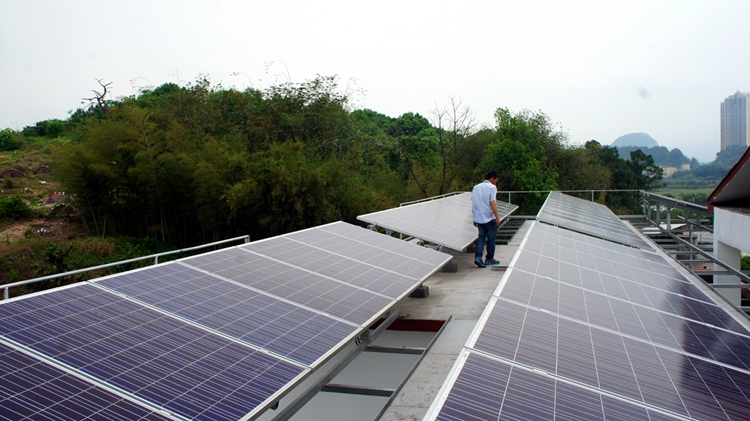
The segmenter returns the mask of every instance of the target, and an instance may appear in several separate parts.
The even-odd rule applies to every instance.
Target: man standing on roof
[[[484,181],[474,186],[471,197],[473,218],[474,224],[478,229],[478,239],[476,244],[475,263],[478,267],[482,268],[488,265],[497,265],[501,263],[494,259],[495,245],[495,240],[501,220],[500,219],[496,202],[496,197],[497,191],[496,184],[499,178],[495,171],[491,171],[486,176]],[[487,248],[486,260],[482,261],[482,255],[484,251],[485,243]]]

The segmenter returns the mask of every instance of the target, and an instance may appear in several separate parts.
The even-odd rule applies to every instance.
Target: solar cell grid
[[[501,293],[501,298],[538,308],[544,309],[582,322],[609,329],[663,346],[750,370],[750,351],[748,331],[727,330],[705,325],[702,319],[691,320],[640,306],[624,300],[591,292],[522,272],[515,272],[508,279]],[[672,332],[679,332],[678,339],[674,338]]]
[[[0,343],[0,384],[0,419],[74,419],[78,420],[101,419],[152,420],[165,420],[169,419],[152,410],[124,398],[93,384]]]
[[[220,250],[215,252],[203,254],[179,260],[185,262],[189,262],[191,266],[202,267],[208,264],[219,265],[226,268],[239,267],[258,269],[258,266],[264,266],[263,257],[256,255],[247,253],[235,247]]]
[[[602,279],[610,280],[616,278],[620,280],[619,286],[612,282],[610,288],[630,290],[629,282],[634,282],[641,285],[693,298],[708,303],[714,303],[705,293],[672,267],[662,258],[630,248],[621,246],[617,249],[610,250],[606,257],[596,257],[592,251],[596,243],[585,244],[585,248],[579,247],[582,243],[576,238],[565,238],[555,234],[554,230],[562,232],[559,228],[547,227],[542,241],[530,237],[523,246],[523,252],[517,258],[515,268],[533,273],[543,273],[558,280],[579,283],[575,277],[560,278],[558,265],[568,264],[579,266],[580,278],[586,288],[606,293]],[[548,255],[560,256],[559,263]],[[654,257],[660,258],[661,262],[655,261]],[[540,242],[544,244],[544,249],[540,247]],[[614,260],[619,260],[630,264],[621,263]],[[548,254],[537,254],[543,251]],[[652,290],[645,294],[653,294]],[[603,244],[603,240],[596,240]]]
[[[272,295],[351,322],[361,326],[369,321],[392,303],[392,299],[379,295],[288,265],[265,258],[250,268],[241,267],[223,268],[220,263],[215,265],[210,262],[202,265],[200,268]],[[190,264],[191,260],[185,260],[184,264]],[[416,286],[416,281],[412,281],[411,286]]]
[[[537,220],[620,243],[645,249],[652,250],[653,246],[638,235],[605,206],[597,203],[556,192],[551,192],[537,215]]]
[[[279,390],[303,373],[302,368],[228,340],[122,298],[91,285],[82,285],[5,303],[0,307],[0,331],[4,336],[135,395],[188,418],[203,419],[239,419],[250,413]],[[68,315],[55,321],[44,317],[44,308],[61,310]],[[35,335],[44,327],[52,328],[44,335]],[[13,328],[7,321],[14,318]],[[14,317],[23,313],[23,318]]]
[[[436,266],[444,264],[450,257],[446,254],[436,252],[432,250],[391,238],[389,239],[399,245],[407,244],[409,253],[404,253],[389,249],[385,243],[382,247],[363,247],[363,242],[340,236],[334,238],[304,238],[305,244],[336,254],[337,259],[345,258],[357,262],[364,262],[378,267],[382,267],[421,280],[427,277],[434,271]],[[294,233],[284,237],[294,240],[298,238]],[[382,237],[389,238],[380,234],[371,233]]]
[[[424,240],[436,244],[442,245],[452,249],[461,251],[476,240],[477,234],[476,229],[473,225],[471,210],[471,193],[463,193],[457,195],[449,196],[359,216],[358,219],[376,225],[380,227]],[[497,200],[498,212],[503,220],[519,207]]]
[[[319,227],[318,229],[322,231],[353,239],[359,243],[361,247],[367,246],[383,249],[397,254],[406,256],[416,261],[430,264],[434,266],[438,266],[446,263],[446,255],[425,247],[419,246],[360,227],[342,222],[338,222]],[[296,233],[292,233],[288,235],[294,238]]]
[[[181,265],[174,262],[169,270],[162,265],[101,280],[97,284],[113,290],[251,344],[291,358],[305,365],[311,365],[329,351],[335,348],[356,331],[356,327],[273,298]]]
[[[429,418],[443,421],[518,420],[543,419],[568,420],[675,420],[681,417],[671,416],[653,409],[614,398],[604,393],[584,388],[533,372],[527,371],[470,351],[439,413],[434,414]]]
[[[280,260],[286,264],[317,272],[341,282],[361,288],[396,299],[405,295],[440,266],[448,261],[451,257],[444,253],[440,253],[360,228],[354,227],[344,229],[338,228],[340,224],[332,224],[313,230],[306,230],[275,239],[271,242],[265,240],[241,246],[243,250]],[[390,250],[376,247],[365,247],[363,243],[355,241],[327,231],[323,231],[322,228],[331,228],[346,235],[354,229],[357,234],[368,233],[365,237],[385,241],[382,246],[394,249]],[[215,268],[210,262],[200,267],[225,275],[224,270]],[[238,279],[244,277],[238,271],[231,275]],[[342,246],[347,251],[346,255],[340,254]]]
[[[746,397],[736,402],[738,396],[749,396],[750,373],[705,361],[689,355],[593,327],[508,302],[499,301],[495,305],[475,343],[471,345],[474,349],[518,363],[532,366],[571,380],[653,406],[663,408],[686,417],[700,415],[697,419],[716,419],[727,418],[723,413],[735,405],[746,408],[750,403]],[[595,368],[596,376],[582,368]],[[699,402],[694,401],[696,392],[701,395]],[[695,361],[700,361],[700,370]],[[730,419],[741,419],[730,415]]]

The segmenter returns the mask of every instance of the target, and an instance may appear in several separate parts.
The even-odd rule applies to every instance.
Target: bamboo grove
[[[543,112],[496,110],[494,126],[478,126],[469,108],[451,98],[443,108],[436,107],[426,117],[410,112],[394,118],[366,109],[351,110],[348,97],[338,89],[336,77],[319,77],[300,84],[284,84],[263,90],[249,89],[242,91],[213,85],[204,77],[184,86],[168,83],[130,97],[97,103],[86,110],[78,110],[65,122],[70,140],[54,157],[56,172],[66,189],[76,197],[75,206],[89,235],[144,236],[179,245],[190,245],[246,234],[256,239],[339,220],[354,222],[357,215],[395,206],[400,202],[461,190],[468,190],[492,169],[501,174],[498,190],[605,189],[648,189],[660,180],[661,174],[651,158],[636,150],[628,161],[620,159],[616,150],[590,140],[585,146],[570,146],[566,135]],[[530,195],[524,206],[538,205],[543,195]],[[624,201],[614,206],[638,206]]]

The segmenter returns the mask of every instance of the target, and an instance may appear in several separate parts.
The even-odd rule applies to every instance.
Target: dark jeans
[[[478,231],[478,237],[475,256],[481,259],[484,248],[486,243],[487,249],[486,259],[493,259],[495,250],[495,240],[498,230],[495,219],[486,223],[482,224],[477,223]]]

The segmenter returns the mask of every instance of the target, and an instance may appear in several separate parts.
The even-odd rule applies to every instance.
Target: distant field
[[[713,192],[714,188],[704,189],[671,188],[664,188],[651,191],[653,193],[664,196],[673,197],[677,199],[684,200],[690,200],[696,197],[704,197],[706,198]]]

